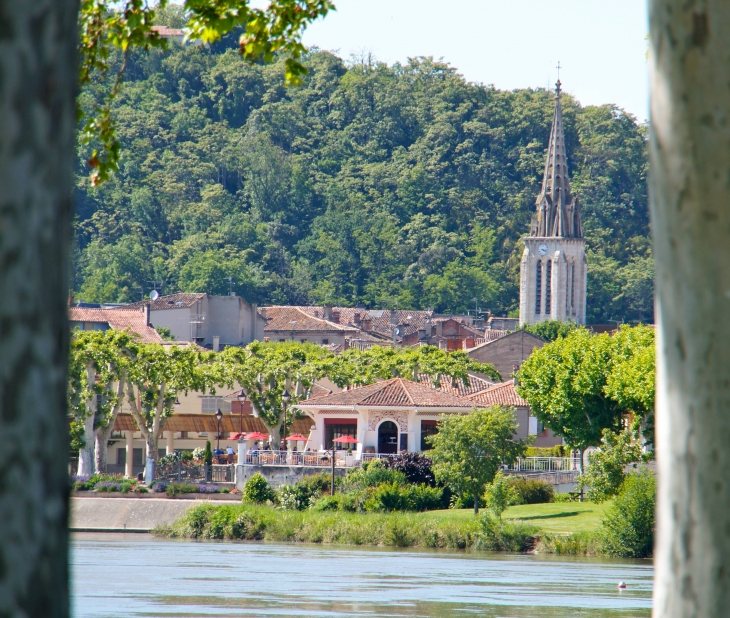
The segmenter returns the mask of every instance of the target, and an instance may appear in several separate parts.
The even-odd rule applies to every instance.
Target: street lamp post
[[[243,405],[246,400],[246,396],[243,389],[242,389],[239,394],[237,398],[239,402],[239,421],[240,419],[239,428],[239,433],[243,433],[243,425],[242,421],[243,411]]]
[[[220,409],[218,409],[215,416],[216,416],[217,421],[218,425],[217,442],[217,446],[216,450],[219,451],[220,449],[221,424],[223,414]]]
[[[291,399],[291,395],[286,388],[282,394],[283,409],[284,411],[283,433],[284,449],[286,451],[286,443],[287,425],[286,427],[287,419],[287,411],[288,405]]]

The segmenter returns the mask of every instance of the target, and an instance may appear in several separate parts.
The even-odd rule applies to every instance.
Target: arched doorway
[[[398,427],[393,421],[385,421],[378,427],[378,453],[389,454],[394,454],[398,452]]]

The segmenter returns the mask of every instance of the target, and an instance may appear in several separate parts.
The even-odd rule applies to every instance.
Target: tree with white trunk
[[[730,605],[730,331],[730,67],[730,3],[725,0],[649,0],[650,36],[649,62],[651,75],[650,202],[656,264],[657,365],[656,420],[656,454],[658,467],[656,561],[653,615],[664,618],[694,617],[715,618],[727,616]]]
[[[134,353],[133,338],[127,333],[108,329],[108,331],[73,331],[69,364],[68,401],[70,410],[79,429],[79,454],[78,475],[89,475],[106,470],[107,442],[113,428],[114,421],[121,408],[123,400],[123,389],[129,362]]]
[[[154,478],[154,470],[158,455],[158,444],[167,420],[174,413],[174,406],[180,394],[186,394],[191,391],[204,393],[209,391],[214,392],[213,386],[221,381],[215,372],[216,367],[211,363],[216,354],[189,347],[182,347],[175,345],[164,346],[157,344],[145,344],[137,347],[135,356],[127,371],[125,389],[132,416],[145,441],[147,453],[145,471],[145,480],[150,483]]]

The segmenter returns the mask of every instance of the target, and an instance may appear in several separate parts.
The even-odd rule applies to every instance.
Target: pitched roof
[[[518,395],[515,388],[514,379],[503,383],[494,385],[483,391],[467,395],[467,398],[484,406],[501,405],[505,405],[519,407],[529,407],[529,403]]]
[[[190,307],[207,295],[204,293],[184,293],[180,292],[172,295],[161,296],[154,300],[148,299],[127,305],[128,308],[137,308],[149,305],[151,310],[173,309]]]
[[[321,397],[308,400],[297,405],[306,407],[337,406],[387,407],[389,406],[430,408],[461,408],[470,409],[476,406],[475,402],[463,397],[435,389],[428,385],[415,382],[401,378],[393,378],[388,380]]]
[[[345,324],[357,328],[361,328],[361,321],[369,320],[370,330],[385,334],[391,337],[393,332],[389,328],[394,321],[400,328],[400,335],[405,336],[425,327],[426,321],[431,319],[433,311],[407,310],[370,310],[362,308],[342,307],[332,307],[332,311],[340,314],[340,324]],[[323,318],[324,310],[323,306],[297,306],[298,309],[314,317]],[[359,321],[355,321],[356,315]]]
[[[496,331],[485,330],[485,340],[480,338],[479,343],[472,348],[467,349],[469,352],[490,345],[499,340],[511,338],[524,337],[532,338],[543,344],[547,343],[541,338],[526,330],[518,329],[519,330],[509,332],[494,330]],[[492,335],[492,333],[496,333],[496,335]]]
[[[273,306],[264,308],[267,321],[264,332],[272,332],[293,331],[300,332],[304,331],[327,332],[331,332],[335,331],[344,334],[350,334],[354,335],[358,333],[357,329],[347,326],[311,316],[306,313],[297,307],[289,306]]]
[[[143,343],[163,343],[162,339],[155,329],[147,324],[145,313],[137,309],[121,308],[113,309],[106,309],[75,307],[69,307],[69,321],[74,322],[81,322],[104,323],[114,330],[128,330],[137,336],[139,341]]]
[[[318,383],[314,383],[311,388],[310,395],[308,399],[312,399],[326,396],[331,394],[332,390],[325,387]]]
[[[483,391],[493,386],[495,383],[479,377],[470,374],[468,384],[464,385],[460,380],[453,381],[450,376],[441,376],[439,390],[462,397]],[[435,383],[435,379],[426,374],[419,374],[419,383],[423,384],[427,384],[433,388],[436,388]]]

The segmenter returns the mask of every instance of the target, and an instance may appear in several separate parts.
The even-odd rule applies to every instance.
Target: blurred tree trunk
[[[730,2],[719,0],[650,0],[651,125],[651,203],[657,283],[657,321],[658,325],[657,402],[658,519],[654,616],[711,618],[729,615],[730,599]]]
[[[78,5],[72,0],[4,0],[0,5],[0,222],[0,435],[4,436],[0,456],[0,591],[0,616],[68,617],[67,514],[68,490],[68,422],[66,410],[66,367],[68,358],[67,281],[72,205],[71,197],[75,123],[76,55]]]

